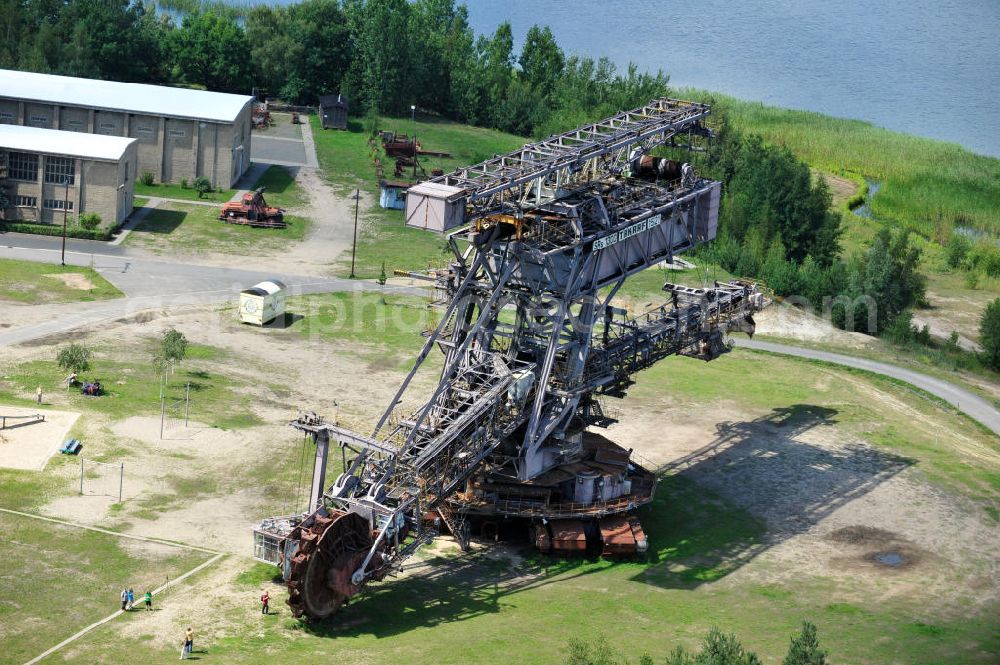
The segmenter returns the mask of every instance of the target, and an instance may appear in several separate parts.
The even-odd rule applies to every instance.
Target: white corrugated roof
[[[222,122],[232,122],[252,97],[248,96],[134,83],[127,83],[50,75],[10,70],[0,70],[0,97],[137,113]]]
[[[16,125],[0,124],[0,148],[15,151],[34,152],[102,160],[116,161],[121,158],[127,147],[138,139],[131,138],[101,135],[79,132],[64,131]]]

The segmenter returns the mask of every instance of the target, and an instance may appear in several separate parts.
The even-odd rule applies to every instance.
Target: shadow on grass
[[[161,209],[154,209],[131,233],[170,234],[180,226],[184,221],[188,213],[184,211]]]
[[[659,468],[661,482],[655,502],[642,513],[642,522],[650,540],[649,565],[631,579],[667,588],[691,588],[726,576],[771,547],[808,530],[843,505],[867,493],[912,465],[915,461],[857,443],[821,447],[800,439],[808,431],[834,424],[837,410],[804,403],[777,409],[753,421],[719,423],[716,438],[701,449]]]
[[[289,312],[285,312],[282,316],[279,316],[263,325],[262,327],[270,329],[285,329],[304,319],[303,315]]]

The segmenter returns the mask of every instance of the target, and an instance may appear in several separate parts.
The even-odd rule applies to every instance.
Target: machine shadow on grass
[[[773,546],[805,532],[844,505],[864,495],[915,463],[912,459],[883,452],[858,441],[823,447],[801,440],[810,430],[833,425],[837,410],[803,403],[779,408],[753,421],[718,423],[716,438],[705,446],[658,469],[661,481],[655,502],[640,517],[650,539],[649,565],[631,579],[667,588],[690,588],[724,577]]]
[[[608,564],[595,558],[555,559],[535,553],[526,546],[515,553],[513,545],[509,551],[516,556],[527,554],[526,558],[514,560],[485,551],[451,557],[434,556],[409,567],[409,575],[404,579],[391,579],[370,585],[359,597],[325,620],[303,621],[300,625],[305,632],[321,637],[336,637],[370,635],[383,638],[408,632],[415,629],[471,619],[482,615],[498,613],[506,607],[516,606],[516,601],[511,598],[515,593],[538,588],[554,583],[561,584],[582,576],[608,569]]]

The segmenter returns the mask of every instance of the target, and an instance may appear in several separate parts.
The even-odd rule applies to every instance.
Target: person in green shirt
[[[152,599],[152,595],[150,591],[146,591],[144,595],[144,601],[147,611],[151,610]]]

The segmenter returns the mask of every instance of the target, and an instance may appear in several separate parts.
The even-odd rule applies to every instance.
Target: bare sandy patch
[[[88,277],[81,273],[55,273],[53,274],[44,274],[43,276],[62,282],[66,286],[73,289],[84,290],[90,290],[95,286]]]
[[[832,203],[834,207],[838,207],[846,201],[856,195],[860,188],[856,182],[848,178],[829,173],[813,170],[814,175],[821,177],[825,180],[830,189],[832,197]]]
[[[61,446],[80,413],[57,411],[0,405],[0,416],[7,416],[7,427],[0,430],[0,467],[27,470],[42,470],[50,458]],[[45,420],[37,421],[30,417],[36,414],[43,416]]]

